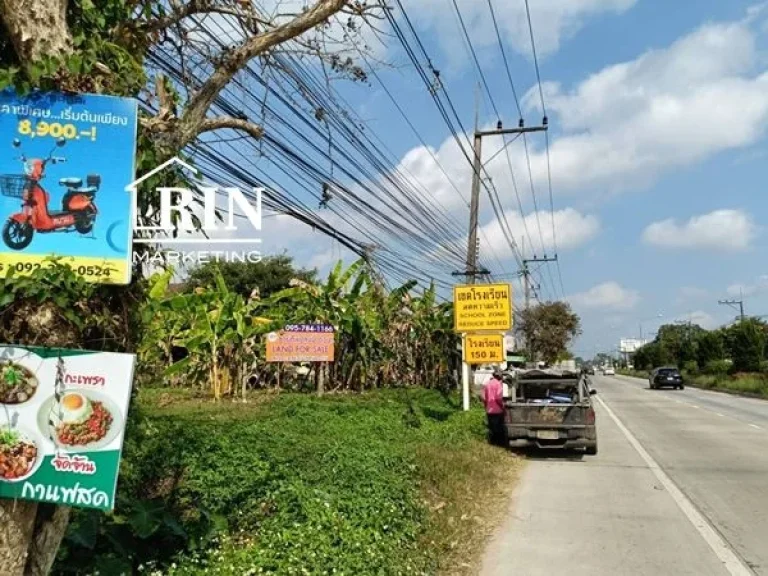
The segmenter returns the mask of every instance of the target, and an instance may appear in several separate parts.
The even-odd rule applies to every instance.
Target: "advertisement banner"
[[[0,345],[0,483],[0,498],[31,500],[70,506],[106,510],[113,510],[125,426],[132,384],[135,355]]]
[[[21,276],[48,264],[47,257],[57,255],[78,274],[90,282],[120,284],[130,283],[132,244],[132,198],[124,189],[134,179],[137,124],[137,101],[133,99],[88,94],[38,93],[20,96],[11,90],[0,91],[0,132],[6,140],[0,140],[0,277],[10,270]]]
[[[301,325],[288,325],[281,331],[268,334],[266,340],[266,358],[268,362],[334,362],[334,326],[317,324],[303,324]]]

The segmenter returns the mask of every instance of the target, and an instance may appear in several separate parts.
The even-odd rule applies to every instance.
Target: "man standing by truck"
[[[487,417],[490,441],[493,445],[504,446],[506,438],[506,432],[504,418],[503,386],[501,369],[495,368],[491,378],[485,385],[483,389],[483,401]]]

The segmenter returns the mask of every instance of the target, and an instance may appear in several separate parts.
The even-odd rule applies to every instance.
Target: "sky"
[[[521,139],[509,145],[509,164],[502,150],[500,138],[483,141],[483,156],[516,241],[529,257],[558,254],[562,282],[554,264],[537,271],[540,299],[566,298],[581,317],[583,333],[572,347],[582,357],[615,350],[620,338],[649,337],[664,323],[689,320],[709,329],[731,321],[737,312],[717,300],[743,297],[747,315],[768,315],[768,279],[764,182],[768,142],[768,5],[739,0],[537,0],[530,5],[548,121],[554,213],[550,212],[544,136],[529,136],[530,176]],[[397,41],[385,37],[383,43],[370,39],[381,65],[381,77],[422,136],[428,150],[413,133],[377,82],[338,87],[369,127],[399,158],[398,167],[415,178],[450,215],[467,223],[471,171]],[[463,40],[451,0],[401,0],[467,130],[473,127],[479,75]],[[499,113],[495,113],[486,96],[479,98],[479,126],[491,129],[499,119],[508,127],[517,125],[518,114],[486,0],[457,0]],[[539,124],[543,117],[523,0],[492,0],[526,125]],[[333,242],[281,215],[265,222],[265,253],[288,251],[299,263],[326,271],[339,257],[351,262],[350,254]],[[480,196],[480,250],[495,278],[514,279],[518,266],[485,195]],[[516,306],[522,306],[520,283],[513,279]]]

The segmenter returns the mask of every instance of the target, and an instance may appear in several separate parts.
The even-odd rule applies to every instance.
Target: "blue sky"
[[[585,356],[617,347],[619,338],[653,333],[661,322],[690,319],[708,328],[730,321],[736,312],[716,302],[743,293],[747,314],[768,314],[768,274],[763,265],[766,254],[764,175],[768,149],[768,8],[754,2],[710,0],[536,0],[531,8],[549,118],[556,229],[565,295],[582,318],[584,332],[574,349]],[[376,81],[369,85],[343,86],[339,89],[414,177],[424,184],[441,205],[461,222],[468,220],[467,207],[408,128]],[[467,128],[472,127],[477,74],[462,40],[450,0],[402,0]],[[468,196],[471,174],[425,89],[394,40],[374,45],[378,58],[392,65],[379,72],[454,182]],[[493,1],[528,125],[541,121],[523,0]],[[458,1],[505,126],[515,125],[518,117],[485,0]],[[540,210],[541,236],[533,209],[521,145],[509,147],[526,220],[537,254],[553,251],[542,137],[530,137],[533,177]],[[331,241],[300,231],[285,217],[265,224],[266,251],[289,251],[300,263],[327,269],[332,261],[350,256]],[[502,261],[500,274],[514,272],[517,267],[484,194],[481,198],[481,254]],[[487,165],[516,238],[522,245],[524,229],[503,155]],[[563,296],[555,268],[542,274],[541,294],[546,299]],[[483,126],[494,126],[497,118],[483,100],[479,119]],[[499,142],[485,141],[484,159],[499,151]],[[518,306],[522,295],[516,282]]]

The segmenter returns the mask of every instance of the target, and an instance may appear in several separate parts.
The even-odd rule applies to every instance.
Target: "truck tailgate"
[[[589,406],[584,404],[550,404],[544,405],[507,403],[506,408],[506,420],[508,424],[524,426],[577,426],[586,424]]]

